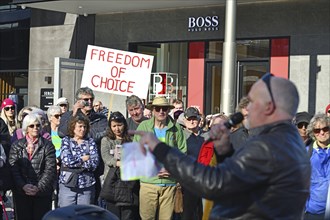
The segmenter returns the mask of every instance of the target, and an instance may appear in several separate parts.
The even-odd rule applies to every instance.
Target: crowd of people
[[[120,219],[145,220],[162,219],[202,220],[211,219],[325,219],[330,213],[330,141],[329,137],[330,119],[330,103],[324,110],[313,115],[307,112],[296,112],[299,104],[299,97],[296,87],[288,80],[267,74],[254,84],[247,97],[243,97],[237,105],[236,112],[241,112],[243,116],[242,122],[228,129],[224,124],[231,116],[220,112],[210,115],[203,115],[198,106],[184,107],[184,101],[177,99],[170,101],[161,95],[146,104],[138,97],[134,95],[127,97],[125,110],[110,112],[100,101],[96,101],[93,91],[87,87],[76,90],[75,101],[70,107],[67,98],[62,97],[45,112],[36,106],[26,106],[18,112],[16,103],[8,98],[1,102],[0,131],[0,192],[4,199],[8,190],[12,190],[16,220],[40,220],[51,210],[76,205],[97,205],[111,212]],[[133,141],[146,145],[155,156],[158,164],[161,168],[157,176],[133,181],[124,181],[120,180],[121,152],[122,144]],[[178,189],[183,192],[182,213],[174,213]]]

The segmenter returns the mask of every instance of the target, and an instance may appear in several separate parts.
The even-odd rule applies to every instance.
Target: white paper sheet
[[[139,143],[135,142],[129,142],[131,143],[126,143],[122,145],[121,164],[120,168],[121,172],[121,179],[125,181],[130,180],[137,180],[141,178],[158,176],[157,175],[160,170],[161,166],[157,162],[153,154],[148,150],[146,155],[143,154]]]

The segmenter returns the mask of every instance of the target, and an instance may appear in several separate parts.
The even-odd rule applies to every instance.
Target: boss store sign
[[[188,20],[188,32],[194,32],[211,31],[218,31],[219,29],[219,17],[217,16],[201,16],[197,17],[189,17]]]

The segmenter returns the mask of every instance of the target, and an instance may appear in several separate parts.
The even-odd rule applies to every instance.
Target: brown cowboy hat
[[[153,108],[153,107],[158,106],[166,106],[170,108],[168,109],[173,109],[174,107],[173,105],[169,104],[168,100],[163,96],[158,96],[153,99],[152,103],[150,103],[145,107],[150,110],[154,109]]]

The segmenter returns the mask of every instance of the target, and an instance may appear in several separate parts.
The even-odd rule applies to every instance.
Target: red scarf
[[[26,149],[28,153],[28,159],[31,160],[36,146],[38,142],[38,138],[32,139],[27,135],[26,134],[27,145]]]

